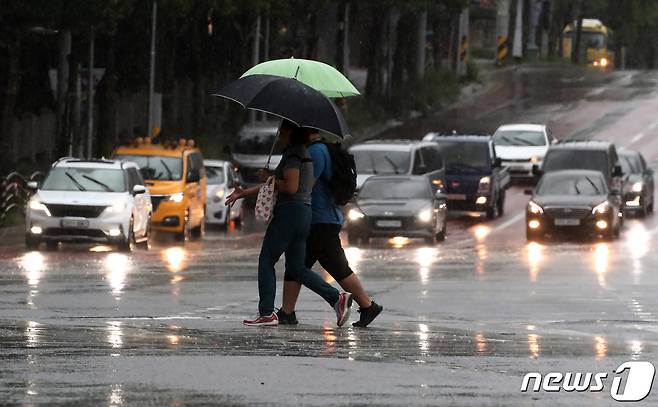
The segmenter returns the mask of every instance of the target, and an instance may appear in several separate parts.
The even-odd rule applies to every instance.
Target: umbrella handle
[[[273,143],[269,153],[268,159],[266,165],[264,169],[268,170],[269,172],[269,167],[275,146],[279,136],[279,131],[278,129]]]

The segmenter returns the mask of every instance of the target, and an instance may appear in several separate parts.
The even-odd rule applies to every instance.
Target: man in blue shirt
[[[329,185],[332,174],[332,165],[330,153],[326,145],[320,141],[320,135],[316,132],[311,134],[308,149],[313,162],[315,182],[312,192],[312,209],[311,230],[306,243],[306,267],[310,269],[317,261],[337,281],[344,290],[352,294],[352,298],[360,305],[360,320],[352,324],[357,327],[365,327],[373,321],[384,308],[374,302],[366,293],[358,277],[351,269],[342,247],[339,235],[343,222],[343,216],[341,208],[336,205]],[[280,324],[298,324],[294,311],[301,286],[293,277],[286,274],[284,278],[283,299],[282,307],[278,314]]]

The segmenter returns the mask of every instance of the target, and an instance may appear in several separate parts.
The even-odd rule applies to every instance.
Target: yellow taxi
[[[177,142],[169,142],[161,144],[152,143],[150,138],[138,138],[131,144],[118,147],[114,152],[115,159],[138,163],[150,193],[153,207],[152,224],[153,229],[163,232],[173,233],[177,240],[186,241],[191,237],[201,237],[204,233],[204,222],[206,203],[206,178],[201,151],[196,147],[194,141],[181,139]]]

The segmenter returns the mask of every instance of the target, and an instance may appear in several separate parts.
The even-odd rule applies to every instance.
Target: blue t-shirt
[[[343,217],[342,210],[335,203],[329,185],[332,174],[332,167],[331,158],[327,147],[321,142],[309,144],[308,151],[313,162],[314,176],[316,180],[312,192],[312,224],[323,223],[336,224],[343,225]]]

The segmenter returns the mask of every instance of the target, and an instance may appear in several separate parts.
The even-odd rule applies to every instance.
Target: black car
[[[527,207],[526,214],[526,235],[528,240],[537,240],[546,236],[571,236],[575,235],[602,236],[608,239],[619,237],[622,222],[621,209],[613,195],[604,176],[601,172],[588,170],[566,170],[547,173],[541,179]],[[529,189],[526,194],[533,194]]]
[[[624,210],[629,211],[633,211],[643,216],[653,212],[654,204],[654,177],[653,170],[647,166],[646,162],[643,156],[638,152],[630,150],[620,150],[620,161],[625,179],[623,191]]]
[[[431,133],[423,138],[427,141],[432,141],[438,144],[440,151],[444,158],[446,171],[446,191],[449,210],[454,211],[477,212],[484,212],[489,220],[498,216],[502,216],[504,212],[505,194],[511,179],[508,169],[502,167],[502,162],[496,155],[495,149],[490,136],[486,135],[458,135],[454,134],[442,135]]]
[[[430,180],[424,176],[374,176],[366,180],[355,199],[355,203],[347,211],[347,231],[350,244],[361,242],[368,243],[371,237],[390,237],[401,236],[417,238],[423,238],[429,243],[444,240],[446,235],[446,205],[445,196],[440,192],[434,193]]]

